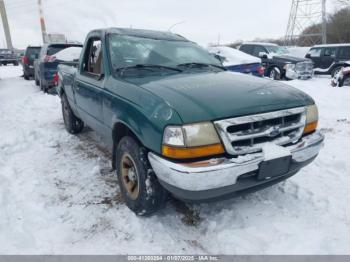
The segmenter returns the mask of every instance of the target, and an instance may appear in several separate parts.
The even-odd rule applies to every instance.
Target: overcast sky
[[[128,27],[148,29],[168,30],[171,25],[184,21],[171,30],[203,45],[217,41],[220,36],[220,43],[227,43],[239,40],[252,40],[256,38],[272,38],[284,36],[286,30],[290,8],[292,0],[42,0],[48,33],[65,33],[68,39],[73,40],[83,41],[87,32],[93,29],[107,27]],[[12,35],[13,45],[18,48],[23,48],[30,44],[41,44],[41,36],[37,0],[5,0]],[[0,29],[0,47],[5,45],[4,31]],[[329,10],[333,7],[329,6]]]

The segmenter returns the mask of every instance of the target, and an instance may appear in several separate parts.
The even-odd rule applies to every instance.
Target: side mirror
[[[265,52],[259,52],[259,56],[260,58],[267,59],[268,58],[268,54]]]
[[[306,58],[310,59],[311,58],[311,54],[307,53],[309,54],[306,54],[305,58]]]

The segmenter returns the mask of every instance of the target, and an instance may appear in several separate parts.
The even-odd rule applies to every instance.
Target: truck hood
[[[285,55],[273,55],[273,59],[282,62],[296,63],[301,62],[311,61],[312,60],[304,58],[291,56]]]
[[[188,123],[213,120],[272,111],[308,105],[314,103],[311,97],[296,89],[278,82],[256,77],[230,72],[202,72],[204,73],[179,74],[161,78],[161,79],[153,77],[145,78],[134,78],[132,82],[149,91],[166,101],[173,109],[177,111],[184,123]]]

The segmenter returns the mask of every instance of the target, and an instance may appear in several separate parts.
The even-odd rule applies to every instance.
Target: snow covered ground
[[[315,162],[290,179],[278,185],[250,195],[217,203],[194,205],[185,205],[176,201],[170,202],[164,210],[149,218],[138,218],[124,205],[114,176],[106,171],[110,160],[109,154],[96,140],[93,131],[86,131],[78,136],[69,135],[64,129],[58,97],[44,94],[35,86],[34,81],[26,81],[21,78],[21,67],[0,67],[0,254],[149,254],[160,253],[263,254],[350,254],[350,88],[331,88],[329,78],[318,78],[308,81],[293,81],[288,83],[314,96],[319,106],[320,116],[320,126],[326,136],[325,146]]]

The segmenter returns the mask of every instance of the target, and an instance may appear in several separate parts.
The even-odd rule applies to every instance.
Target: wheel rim
[[[275,71],[273,68],[270,73],[270,78],[275,79]]]
[[[338,75],[338,74],[341,70],[341,68],[339,68],[335,70],[333,74],[334,77]]]
[[[121,175],[123,186],[125,189],[129,197],[133,200],[137,199],[139,195],[139,178],[137,170],[136,165],[132,157],[128,154],[124,154],[121,160]]]

